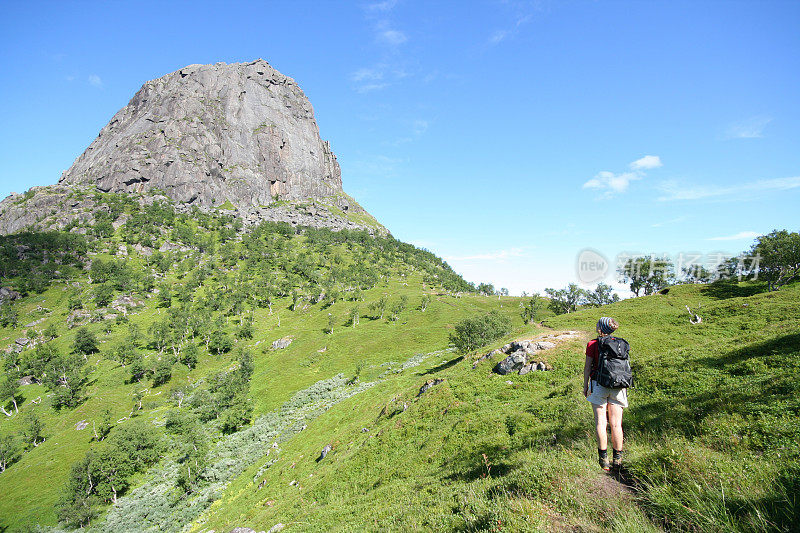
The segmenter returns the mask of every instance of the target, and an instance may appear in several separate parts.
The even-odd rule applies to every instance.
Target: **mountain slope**
[[[667,293],[546,319],[546,325],[560,329],[583,329],[584,336],[561,345],[547,358],[555,370],[510,378],[488,373],[493,362],[480,363],[473,371],[471,359],[450,358],[375,387],[332,409],[309,426],[307,433],[283,446],[280,458],[268,469],[249,468],[195,526],[194,530],[226,531],[239,524],[265,530],[280,522],[298,530],[354,531],[359,530],[643,530],[658,529],[740,531],[792,530],[798,517],[797,488],[800,445],[800,366],[798,354],[800,284],[777,293],[763,293],[754,285],[677,286]],[[618,334],[631,341],[637,379],[623,423],[626,430],[626,469],[612,478],[597,468],[591,410],[580,393],[584,346],[598,317],[612,315],[622,323]],[[419,385],[434,377],[445,381],[417,398]],[[691,326],[685,304],[703,316],[703,325]],[[314,461],[325,444],[334,446],[323,461]],[[515,337],[543,334],[535,330],[516,330]],[[408,408],[398,412],[391,407],[404,403]]]

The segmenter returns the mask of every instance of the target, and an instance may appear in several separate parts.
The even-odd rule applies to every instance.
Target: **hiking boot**
[[[621,468],[622,464],[622,451],[613,450],[613,453],[612,466],[615,470],[619,470]]]
[[[599,463],[602,469],[606,471],[610,471],[610,465],[607,454],[607,450],[598,448],[598,455]]]

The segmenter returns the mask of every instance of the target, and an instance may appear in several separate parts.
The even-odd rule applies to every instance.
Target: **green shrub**
[[[465,319],[455,325],[455,331],[449,335],[450,342],[455,345],[458,351],[462,353],[466,353],[485,345],[506,334],[511,330],[511,323],[509,319],[501,315],[495,311],[483,315]]]

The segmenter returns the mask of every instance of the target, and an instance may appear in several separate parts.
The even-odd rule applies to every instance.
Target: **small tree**
[[[421,301],[420,306],[420,311],[425,312],[431,301],[431,296],[428,294],[424,294]]]
[[[405,309],[407,305],[407,295],[402,295],[398,301],[391,307],[390,312],[390,318],[393,322],[397,320],[399,316]]]
[[[113,298],[114,294],[113,288],[110,284],[106,283],[102,283],[95,286],[93,292],[95,303],[97,307],[105,307],[109,305]]]
[[[14,461],[17,455],[17,450],[18,448],[16,440],[12,435],[6,435],[1,437],[0,438],[0,473],[4,472],[9,465]]]
[[[455,345],[459,352],[466,353],[485,345],[494,340],[508,333],[511,329],[511,323],[509,319],[501,315],[497,311],[492,311],[488,314],[462,320],[454,326],[454,332],[450,334],[449,339],[451,343]]]
[[[558,290],[550,288],[544,289],[550,299],[549,306],[554,313],[558,315],[577,311],[578,306],[586,302],[586,291],[577,286],[575,283],[570,283],[566,288]]]
[[[99,441],[103,441],[108,435],[113,427],[113,422],[112,415],[110,409],[106,408],[103,412],[101,418],[100,423],[97,425],[93,422],[95,440]]]
[[[538,292],[534,292],[529,298],[527,298],[520,303],[521,311],[521,315],[524,324],[530,324],[535,321],[537,315],[541,310],[543,304],[543,300]]]
[[[180,352],[180,362],[186,365],[190,370],[197,366],[199,351],[197,345],[190,343]]]
[[[9,327],[16,328],[18,323],[18,314],[13,304],[9,302],[7,302],[0,305],[0,326],[5,327]]]
[[[592,292],[586,292],[586,304],[592,307],[598,307],[617,302],[619,301],[619,296],[615,293],[613,293],[613,289],[610,285],[603,283],[599,283],[595,290]]]
[[[758,238],[751,251],[751,256],[760,256],[758,267],[759,276],[766,280],[770,291],[776,290],[800,276],[800,233],[793,232],[791,233],[785,230],[774,230],[770,233]]]
[[[359,324],[359,306],[357,303],[351,307],[349,314],[349,320],[352,327],[355,328],[355,326]]]
[[[5,404],[10,401],[13,405],[16,413],[20,412],[18,411],[17,399],[19,395],[19,383],[17,379],[11,375],[6,375],[2,378],[0,378],[0,409],[7,417],[12,415],[5,410]]]
[[[97,340],[94,334],[90,332],[86,327],[77,329],[72,349],[73,353],[81,354],[85,356],[99,351],[97,344]]]
[[[167,357],[162,357],[161,359],[156,365],[153,375],[153,388],[167,383],[171,378],[172,366]]]
[[[45,340],[52,340],[58,337],[57,329],[54,323],[50,323],[45,329],[42,334]]]
[[[32,411],[24,418],[21,432],[23,440],[26,446],[31,446],[36,447],[44,440],[42,437],[43,425],[37,414]]]
[[[370,310],[379,312],[379,319],[381,319],[382,321],[388,302],[387,296],[383,295],[380,299],[373,303],[369,305]]]
[[[668,258],[660,258],[652,255],[629,258],[618,270],[622,281],[628,283],[632,292],[638,297],[642,291],[646,295],[650,295],[668,286],[674,280],[674,266]]]
[[[331,313],[328,313],[328,319],[326,332],[329,334],[333,334],[333,329],[335,325],[337,319],[335,315]]]
[[[493,285],[494,284],[484,283],[480,283],[477,289],[478,292],[483,295],[494,295],[495,293],[495,289]]]
[[[253,324],[254,322],[252,315],[248,315],[241,320],[241,324],[236,333],[236,336],[241,339],[252,339],[254,335],[255,331]]]
[[[210,352],[218,355],[229,352],[233,346],[233,342],[224,330],[218,329],[213,332],[209,338],[208,347]]]

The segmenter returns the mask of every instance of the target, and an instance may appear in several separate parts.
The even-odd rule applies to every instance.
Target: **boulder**
[[[317,462],[319,462],[325,458],[330,451],[331,451],[332,447],[329,443],[322,450],[320,455],[317,459]]]
[[[34,327],[43,322],[47,319],[45,318],[41,318],[37,320],[36,320],[24,325],[23,327],[28,328]]]
[[[493,370],[500,375],[506,375],[513,372],[518,372],[527,362],[527,355],[524,350],[519,350],[510,355],[496,365]]]
[[[7,301],[13,301],[21,298],[21,294],[18,292],[8,287],[2,287],[0,290],[0,304],[1,304]]]
[[[273,350],[284,349],[288,347],[293,341],[293,336],[287,336],[273,342],[271,346]]]
[[[444,382],[446,380],[437,378],[436,379],[428,380],[419,390],[417,397],[421,396],[423,394],[433,387]]]
[[[536,371],[536,365],[533,363],[529,363],[525,365],[519,370],[519,375],[524,375],[533,371]]]
[[[38,380],[32,375],[27,375],[29,376],[24,376],[20,378],[18,382],[20,386],[24,386],[33,384],[38,383]]]
[[[551,349],[556,347],[556,343],[555,343],[548,341],[539,341],[535,343],[535,349],[538,350],[544,350]]]
[[[82,325],[88,322],[91,318],[91,314],[87,311],[83,309],[76,309],[69,314],[67,318],[67,327],[71,329],[77,326]]]

